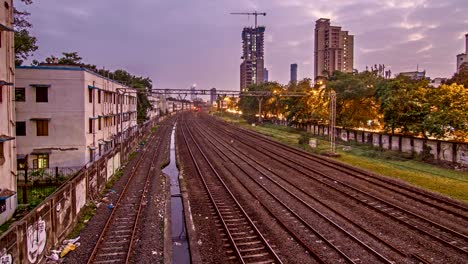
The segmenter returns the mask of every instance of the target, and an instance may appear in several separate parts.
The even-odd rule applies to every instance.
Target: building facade
[[[298,65],[296,64],[291,64],[290,67],[290,82],[292,83],[296,83],[297,81],[297,77]]]
[[[413,80],[421,80],[426,79],[426,70],[422,71],[416,70],[418,71],[407,72],[403,72],[399,73],[399,75],[407,77]]]
[[[213,104],[216,103],[217,99],[217,92],[216,88],[212,88],[211,90],[210,88],[210,106],[211,106],[215,105]]]
[[[33,66],[17,67],[16,72],[15,94],[17,118],[16,123],[16,134],[19,166],[29,168],[68,167],[82,167],[90,164],[112,149],[117,143],[136,132],[137,128],[137,105],[136,90],[104,77],[96,73],[77,66],[58,66]]]
[[[243,60],[240,66],[240,90],[243,91],[250,85],[263,83],[264,79],[264,37],[265,27],[244,27],[242,34],[243,50],[243,54],[241,58]]]
[[[316,21],[315,32],[314,70],[314,78],[333,74],[334,71],[338,71],[352,73],[354,65],[354,36],[350,35],[348,31],[342,31],[340,26],[331,26],[330,19],[322,18]]]
[[[264,76],[263,75],[264,82],[269,82],[269,72],[267,68],[264,68],[263,74]]]
[[[13,4],[12,0],[6,0],[0,7],[0,225],[9,220],[13,215],[17,207],[16,182],[16,176],[17,172],[16,159],[15,120],[14,87],[13,83],[14,79],[15,66],[14,59],[14,35],[12,27],[13,19]]]
[[[458,74],[461,65],[466,62],[467,64],[468,62],[468,33],[466,34],[465,35],[465,53],[458,54],[457,57],[457,67],[456,69]]]

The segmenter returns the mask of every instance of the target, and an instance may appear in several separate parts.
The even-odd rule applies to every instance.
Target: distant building
[[[216,88],[212,88],[210,91],[210,105],[213,106],[216,101],[217,97],[217,92]]]
[[[268,82],[269,80],[269,72],[267,68],[264,68],[264,76],[263,74],[264,78],[263,77],[264,81],[264,82]]]
[[[98,159],[103,155],[114,148],[119,141],[133,135],[137,132],[137,105],[136,90],[81,67],[65,65],[61,66],[21,66],[16,69],[15,97],[16,101],[16,129],[18,160],[19,166],[30,168],[68,167],[82,167]]]
[[[196,84],[192,85],[190,89],[191,91],[191,100],[193,101],[196,97],[196,91],[195,93],[196,89],[196,85],[194,85]]]
[[[149,96],[148,94],[148,99],[151,105],[151,107],[148,111],[147,114],[147,118],[151,120],[152,119],[159,117],[161,113],[160,100],[160,96],[154,94],[150,94]]]
[[[466,34],[465,35],[465,53],[458,54],[457,57],[457,74],[459,70],[461,65],[465,62],[468,63],[468,33]]]
[[[404,72],[399,73],[399,75],[405,76],[413,80],[419,80],[426,79],[426,72],[425,70],[421,72],[420,71]]]
[[[297,77],[298,65],[296,64],[291,64],[290,67],[290,82],[292,83],[296,83],[297,81]]]
[[[429,85],[432,87],[437,88],[441,85],[446,81],[447,81],[447,78],[435,78],[433,79],[432,79]]]
[[[354,36],[349,34],[348,31],[342,31],[340,26],[331,26],[330,19],[322,18],[316,21],[315,32],[315,40],[314,63],[315,69],[314,74],[314,78],[326,75],[327,73],[331,75],[334,71],[338,71],[351,73],[353,72],[354,58]]]
[[[12,27],[13,17],[13,4],[12,0],[6,0],[0,7],[0,101],[0,225],[9,220],[13,215],[17,207],[17,197],[16,193],[17,189],[16,180],[17,169],[16,158],[15,122],[14,83],[15,62],[14,61],[14,35]]]
[[[246,89],[249,85],[263,83],[264,79],[264,37],[265,27],[260,26],[256,28],[250,27],[245,27],[242,32],[243,54],[241,58],[243,61],[240,66],[240,90],[242,91]]]

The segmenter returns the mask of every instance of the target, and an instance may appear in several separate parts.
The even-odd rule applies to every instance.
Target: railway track
[[[233,253],[232,258],[242,263],[282,263],[282,261],[262,234],[223,180],[208,158],[185,125],[180,126],[185,144],[190,156],[207,194],[226,234],[228,238],[228,242]],[[195,150],[191,146],[195,145]]]
[[[286,150],[303,159],[304,159],[305,163],[311,161],[328,167],[334,170],[339,171],[348,175],[379,187],[401,195],[413,200],[418,203],[421,203],[430,207],[436,208],[437,210],[446,212],[460,218],[465,219],[468,217],[468,206],[464,204],[435,196],[422,190],[398,183],[375,175],[354,167],[321,157],[315,155],[304,151],[267,138],[264,136],[254,132],[228,124],[229,128],[221,127],[217,124],[209,120],[205,120],[228,132],[242,133],[244,135],[266,142],[271,146],[275,146],[281,149]],[[296,160],[296,164],[302,161],[300,160]],[[269,150],[275,151],[270,146]]]
[[[133,170],[109,217],[87,262],[88,264],[125,263],[130,263],[131,255],[135,241],[135,237],[145,196],[149,186],[153,170],[153,162],[159,151],[166,135],[171,126],[162,126],[162,130],[158,138],[155,136],[151,137],[148,145],[139,157]]]
[[[436,241],[465,255],[467,254],[468,246],[468,241],[466,235],[461,231],[454,230],[403,208],[398,204],[389,202],[361,190],[318,171],[310,163],[306,165],[301,162],[298,163],[295,155],[281,153],[274,149],[265,147],[257,141],[249,140],[249,135],[238,129],[229,130],[211,121],[209,125],[214,125],[217,130],[217,136],[220,137],[223,133],[225,139],[232,138],[249,148],[254,149],[266,157],[287,167],[320,184],[332,189],[345,196],[407,227],[411,230],[424,236],[430,238],[431,243]],[[466,221],[463,212],[459,213],[450,209],[441,210],[465,221]],[[261,139],[262,143],[271,143],[277,146],[276,142],[268,140],[261,136],[250,137],[251,138]],[[296,149],[289,147],[283,147],[287,150],[293,150],[307,156]],[[416,254],[410,253],[409,256],[415,259],[421,258]],[[436,202],[445,202],[445,200],[436,198]],[[329,166],[337,166],[333,162],[329,162]],[[205,127],[204,134],[208,131]],[[385,184],[384,180],[381,184]],[[428,195],[424,197],[432,197]],[[298,188],[299,193],[301,188]],[[222,144],[218,142],[218,145]]]
[[[366,251],[375,258],[371,260],[372,262],[391,263],[395,262],[374,249],[375,245],[370,246],[369,244],[349,232],[328,216],[320,212],[307,202],[296,195],[296,193],[301,193],[311,198],[325,206],[346,220],[345,216],[321,202],[299,189],[291,190],[272,178],[269,174],[275,174],[275,173],[259,163],[252,157],[247,154],[229,147],[229,142],[223,142],[221,138],[193,123],[189,126],[193,129],[197,128],[197,134],[200,135],[203,131],[204,140],[212,149],[216,149],[219,156],[242,171],[262,191],[268,194],[271,199],[266,200],[277,201],[272,210],[258,195],[258,191],[249,190],[250,188],[240,180],[243,186],[253,197],[257,197],[257,201],[273,216],[297,242],[313,256],[316,261],[320,263],[327,263],[334,262],[338,259],[347,263],[358,263],[362,255],[362,250]],[[337,237],[313,227],[311,222],[305,219],[310,213],[315,214],[323,221],[337,230]],[[350,221],[350,223],[372,238],[372,243],[382,244],[390,250],[405,258],[406,254],[370,232]],[[283,201],[288,196],[300,204],[306,207],[309,213],[303,215]],[[359,250],[353,248],[352,252],[348,248],[348,252],[343,248],[344,240],[350,245],[352,244],[362,248]],[[262,178],[269,180],[271,184],[279,188],[283,193],[278,195],[271,191],[274,187],[267,184]],[[260,177],[253,176],[251,171],[256,170]],[[278,208],[282,208],[280,215],[274,213],[275,209],[278,213]],[[250,166],[250,170],[239,164]],[[317,243],[323,244],[318,248]],[[300,223],[292,225],[290,223]],[[232,171],[233,176],[236,173]],[[334,241],[340,240],[338,243]]]

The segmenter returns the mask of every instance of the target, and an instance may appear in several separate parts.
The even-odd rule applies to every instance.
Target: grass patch
[[[341,144],[337,144],[336,150],[340,155],[336,160],[358,167],[392,178],[396,178],[425,189],[449,196],[456,199],[468,202],[468,173],[464,172],[447,169],[415,160],[411,159],[411,155],[393,151],[381,151],[370,145],[357,143],[347,143],[347,145]],[[299,144],[299,141],[304,139],[305,132],[289,127],[269,124],[265,124],[260,126],[252,126],[234,116],[223,113],[215,115],[230,123],[233,123],[245,128],[267,135],[273,139],[291,146],[299,147],[313,153],[319,154],[329,150],[330,147],[326,137],[308,135],[312,138],[317,139],[317,148],[313,149],[306,144]]]
[[[135,152],[132,152],[130,155],[129,153],[128,161],[130,161],[137,156],[137,152],[133,151]]]
[[[110,189],[118,179],[120,179],[123,174],[123,171],[120,167],[114,174],[111,178],[106,184],[105,189],[106,191]]]
[[[68,240],[69,239],[77,237],[80,234],[81,230],[85,228],[88,222],[95,214],[96,207],[94,203],[89,203],[81,209],[80,215],[77,223],[73,230],[67,235]]]

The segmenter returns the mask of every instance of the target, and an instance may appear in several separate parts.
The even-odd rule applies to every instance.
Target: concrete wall
[[[93,163],[86,169],[84,169],[67,182],[51,196],[46,199],[35,209],[23,218],[15,223],[5,232],[0,237],[0,252],[5,252],[4,256],[12,259],[12,261],[6,263],[43,263],[46,255],[62,241],[77,223],[79,213],[89,200],[91,201],[97,198],[99,193],[105,189],[106,182],[120,165],[121,159],[125,161],[141,139],[135,135],[148,135],[151,129],[155,124],[157,120],[151,120],[139,128],[137,133],[123,142],[122,148],[118,147],[104,155],[101,159]]]
[[[337,137],[343,141],[351,141],[370,144],[376,147],[381,147],[382,149],[398,151],[406,153],[422,154],[425,146],[430,148],[430,153],[433,155],[434,159],[456,163],[464,165],[468,165],[468,143],[455,142],[417,138],[405,136],[356,130],[348,130],[336,128]],[[313,127],[306,129],[315,135],[328,136],[328,126],[312,125]]]
[[[16,192],[16,152],[15,127],[15,122],[14,86],[5,84],[7,85],[0,85],[1,98],[0,103],[0,146],[3,154],[0,158],[0,191],[5,190]],[[14,32],[6,31],[1,30],[0,63],[0,81],[7,83],[13,83],[15,70],[14,65]],[[0,6],[0,23],[5,26],[11,28],[13,20],[13,5],[12,0],[6,0]],[[17,205],[16,194],[6,199],[5,205],[0,212],[0,225],[12,217]],[[1,255],[1,247],[0,250]]]

